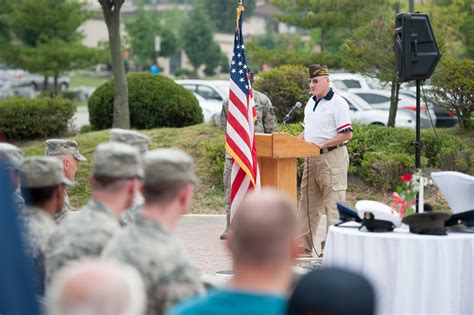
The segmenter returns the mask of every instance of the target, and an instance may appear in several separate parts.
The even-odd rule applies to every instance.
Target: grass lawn
[[[70,88],[77,88],[81,86],[93,87],[97,87],[105,82],[110,78],[98,77],[86,76],[74,74],[70,76]]]
[[[183,128],[164,128],[140,131],[151,138],[150,150],[161,147],[179,147],[195,157],[197,168],[197,173],[201,181],[196,187],[191,213],[207,213],[212,214],[225,213],[224,202],[224,190],[222,182],[222,173],[224,158],[224,143],[225,139],[222,130],[210,124],[202,124]],[[81,163],[76,177],[77,185],[71,188],[69,194],[73,206],[78,207],[86,203],[90,196],[90,188],[87,182],[87,177],[90,172],[93,153],[98,143],[108,140],[109,130],[80,134],[73,138],[78,141],[81,153],[89,160]],[[347,193],[347,203],[353,206],[357,200],[367,199],[380,201],[388,204],[391,200],[391,193],[365,184],[357,176],[349,176],[349,185]],[[425,201],[431,203],[436,210],[447,211],[449,208],[444,198],[435,186],[425,189]],[[44,154],[44,140],[26,142],[16,144],[23,148],[27,156]],[[443,132],[448,132],[460,137],[473,155],[474,151],[474,132],[460,133],[458,129],[451,129]],[[469,174],[474,174],[472,167]]]

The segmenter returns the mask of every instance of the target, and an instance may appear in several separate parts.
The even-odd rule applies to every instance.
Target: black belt
[[[346,143],[342,143],[335,146],[322,148],[320,150],[320,154],[326,153],[330,151],[334,150],[340,147],[342,147],[346,145]]]

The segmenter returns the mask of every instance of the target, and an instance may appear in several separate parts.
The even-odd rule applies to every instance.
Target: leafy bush
[[[138,129],[148,129],[160,127],[181,127],[201,123],[203,120],[202,112],[198,102],[191,92],[177,84],[172,80],[160,75],[153,75],[146,73],[135,73],[127,75],[128,88],[129,92],[129,106],[131,127]],[[112,79],[105,83],[94,91],[89,100],[88,104],[91,124],[95,130],[112,128],[114,95],[114,80]]]
[[[301,65],[285,65],[274,69],[267,72],[259,73],[259,77],[254,84],[255,89],[267,95],[271,101],[275,109],[275,114],[278,121],[282,121],[283,118],[295,103],[298,101],[305,104],[309,98],[309,89],[307,79],[307,68]],[[295,113],[295,121],[302,120],[304,111],[300,110]]]
[[[447,58],[443,58],[443,60],[433,79],[434,84],[431,93],[436,102],[450,111],[454,112],[458,118],[460,127],[466,129],[474,127],[473,121],[474,105],[474,61],[469,59],[457,60]]]
[[[74,115],[76,108],[75,104],[70,100],[59,98],[51,98],[41,97],[36,99],[12,98],[0,101],[0,132],[4,134],[9,140],[15,140],[39,138],[43,138],[55,136],[60,136],[67,131],[68,122]]]

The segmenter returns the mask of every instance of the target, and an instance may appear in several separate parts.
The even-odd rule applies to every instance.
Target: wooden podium
[[[319,156],[320,152],[320,148],[316,145],[308,142],[286,133],[280,132],[271,134],[256,134],[257,153],[260,173],[261,186],[271,186],[288,193],[293,198],[296,203],[297,200],[297,158],[315,156]]]

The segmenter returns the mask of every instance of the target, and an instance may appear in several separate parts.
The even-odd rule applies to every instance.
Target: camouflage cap
[[[125,143],[133,146],[137,148],[142,154],[148,151],[148,145],[150,141],[149,137],[138,132],[132,130],[128,130],[115,128],[110,131],[110,141],[117,142]]]
[[[146,186],[150,186],[176,182],[190,182],[197,183],[198,179],[195,173],[195,167],[193,158],[182,150],[175,148],[161,148],[148,152],[145,156],[145,177],[144,182]]]
[[[60,155],[72,156],[79,161],[85,161],[87,160],[84,156],[79,153],[78,144],[75,140],[53,139],[48,139],[45,144],[46,144],[45,149],[45,155],[48,156],[62,156]]]
[[[127,178],[138,177],[143,178],[143,165],[141,156],[137,148],[130,145],[116,142],[105,142],[98,145],[94,154],[94,160],[92,170],[93,175],[116,177],[123,177]]]
[[[30,157],[25,159],[20,169],[21,179],[21,186],[28,188],[40,188],[54,186],[62,184],[69,186],[73,185],[74,183],[65,177],[63,166],[61,162],[58,159],[50,157]]]
[[[23,154],[23,152],[17,147],[11,144],[7,143],[0,143],[0,163],[4,163],[2,165],[8,169],[14,169],[18,170],[20,167],[24,159]]]
[[[329,75],[329,71],[327,65],[316,64],[312,64],[308,66],[309,70],[309,77],[312,78],[320,76],[327,76]]]

